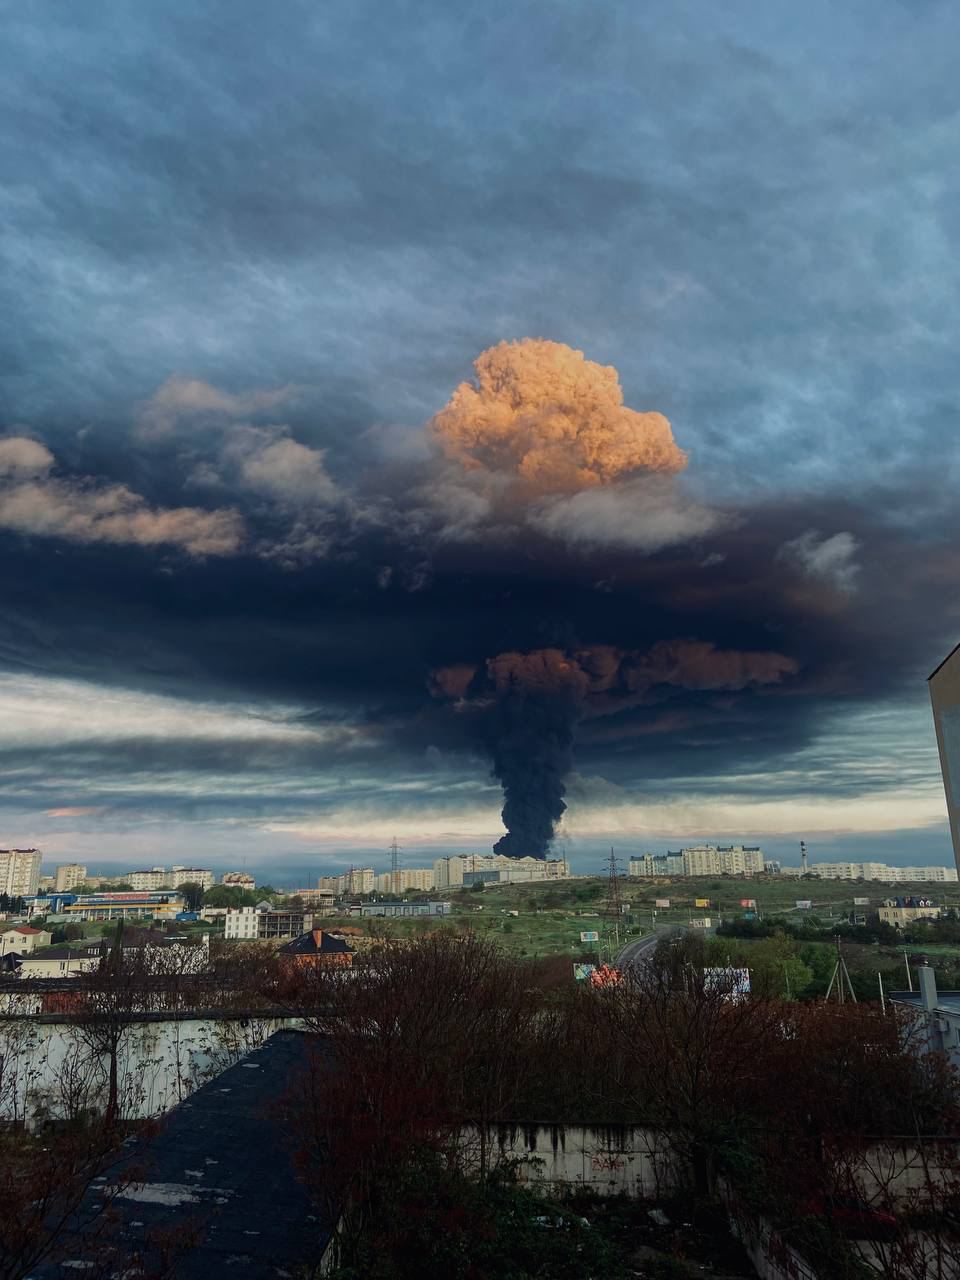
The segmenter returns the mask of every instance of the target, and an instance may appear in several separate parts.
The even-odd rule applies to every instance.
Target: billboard
[[[670,898],[658,898],[654,900],[656,909],[669,909],[670,905]]]
[[[853,902],[854,906],[867,906],[871,903],[869,897],[854,897]]]
[[[574,980],[579,981],[586,979],[595,972],[596,968],[595,964],[590,964],[574,963],[573,968],[573,972]]]
[[[804,910],[812,909],[812,900],[796,900],[795,905],[797,909]]]
[[[702,908],[709,908],[711,904],[709,899],[703,898],[695,898],[695,907]]]
[[[756,901],[752,898],[744,898],[740,900],[739,905],[744,908],[753,909],[756,907]]]
[[[724,967],[726,968],[707,968],[703,969],[704,991],[716,991],[721,993],[728,999],[735,1002],[745,999],[750,993],[750,970],[745,968]]]
[[[588,942],[599,942],[599,935],[598,931],[580,931],[580,941],[585,943]]]

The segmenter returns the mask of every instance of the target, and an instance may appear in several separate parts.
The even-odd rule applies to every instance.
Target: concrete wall
[[[678,1168],[663,1139],[652,1130],[623,1126],[595,1128],[574,1126],[522,1125],[499,1125],[488,1132],[484,1155],[488,1167],[509,1160],[519,1161],[518,1170],[520,1181],[547,1191],[585,1188],[599,1195],[626,1195],[638,1198],[652,1198],[677,1185]],[[463,1145],[479,1165],[481,1145],[479,1130],[464,1131]]]
[[[143,1118],[162,1114],[259,1044],[276,1030],[292,1024],[293,1019],[240,1019],[186,1018],[133,1022],[125,1029],[118,1053],[120,1107],[124,1117]],[[0,1018],[0,1121],[34,1125],[46,1118],[65,1118],[87,1111],[102,1111],[105,1105],[109,1060],[95,1034],[77,1022]]]

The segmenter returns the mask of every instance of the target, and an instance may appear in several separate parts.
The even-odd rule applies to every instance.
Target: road
[[[650,954],[662,938],[673,929],[665,927],[656,929],[643,937],[627,944],[619,954],[616,961],[616,967],[622,969],[641,965],[650,958]]]

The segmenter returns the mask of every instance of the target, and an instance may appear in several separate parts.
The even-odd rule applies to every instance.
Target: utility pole
[[[829,984],[825,999],[829,1000],[835,984],[838,1004],[844,1004],[848,997],[853,1003],[857,1003],[857,998],[854,991],[848,969],[842,954],[840,936],[836,935],[837,960]]]
[[[391,856],[391,891],[395,896],[400,896],[399,852],[400,848],[397,838],[394,836],[389,847]]]
[[[619,952],[619,941],[620,925],[622,917],[622,906],[620,884],[620,871],[614,850],[611,846],[608,862],[608,885],[605,915],[607,919],[608,935],[612,930],[616,951],[612,958]]]

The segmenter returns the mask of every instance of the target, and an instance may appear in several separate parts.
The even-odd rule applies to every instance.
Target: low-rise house
[[[921,919],[939,920],[942,915],[942,909],[929,898],[908,896],[888,899],[884,901],[878,912],[880,922],[892,925],[896,928],[900,929]]]
[[[934,969],[924,965],[915,970],[918,980],[918,990],[892,993],[889,998],[892,1003],[913,1013],[915,1017],[914,1027],[919,1023],[920,1047],[923,1052],[946,1052],[956,1067],[960,1068],[960,991],[938,991]]]
[[[431,916],[445,916],[450,914],[452,910],[450,902],[444,901],[419,902],[415,901],[383,902],[361,903],[358,912],[355,907],[351,907],[351,914],[358,914],[362,917],[390,917]]]
[[[76,976],[84,972],[94,971],[99,967],[103,954],[103,949],[99,943],[73,948],[66,946],[49,947],[38,953],[23,956],[17,970],[18,976],[23,979],[44,978],[62,979]]]
[[[40,929],[25,925],[19,925],[4,931],[0,936],[0,956],[5,955],[9,952],[15,952],[20,955],[31,953],[35,948],[49,946],[53,937],[49,931]]]
[[[296,965],[318,965],[322,967],[348,967],[352,965],[353,951],[344,939],[335,937],[323,930],[316,928],[296,937],[279,948],[279,955],[290,958]]]
[[[210,969],[209,934],[204,934],[199,941],[193,942],[184,937],[150,931],[126,936],[121,943],[122,956],[132,963],[141,961],[148,973],[166,975],[203,973]],[[50,978],[61,979],[96,970],[111,951],[112,945],[107,939],[76,946],[56,946],[21,958],[15,970],[20,978]]]

